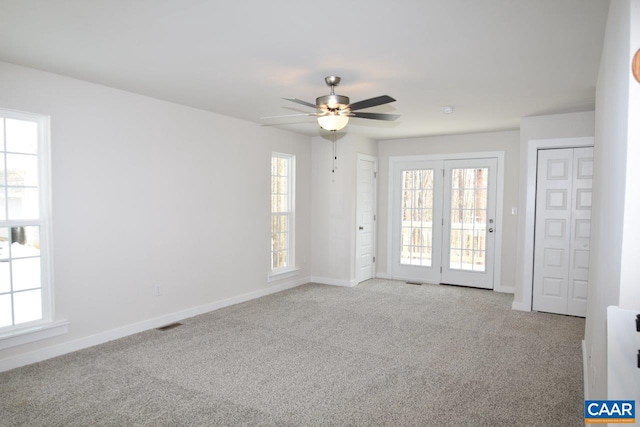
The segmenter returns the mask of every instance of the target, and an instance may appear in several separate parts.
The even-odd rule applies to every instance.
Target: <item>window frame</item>
[[[274,213],[272,205],[270,208],[270,234],[273,234],[272,224],[274,216],[286,216],[288,219],[287,242],[287,255],[288,265],[283,267],[273,268],[273,239],[271,239],[270,250],[270,261],[268,279],[280,278],[283,275],[297,271],[295,260],[295,198],[296,188],[295,184],[296,180],[296,156],[292,154],[279,152],[272,152],[270,159],[271,180],[269,181],[271,186],[270,195],[274,196],[272,184],[273,177],[272,164],[274,158],[284,159],[288,160],[287,178],[287,211]]]
[[[53,296],[53,275],[51,217],[51,182],[50,127],[50,117],[38,114],[22,112],[0,108],[0,119],[13,119],[34,122],[38,127],[38,148],[37,152],[38,164],[38,180],[37,187],[39,191],[39,218],[26,220],[0,220],[0,227],[35,226],[39,227],[41,289],[41,299],[42,315],[41,319],[0,327],[0,340],[3,340],[25,334],[33,334],[37,332],[34,337],[43,336],[41,332],[56,326],[51,322],[54,317]],[[0,343],[0,348],[5,348],[31,341],[33,340],[22,337],[14,344],[4,342]],[[3,137],[6,145],[6,126],[2,126]],[[6,146],[2,153],[6,153]],[[45,332],[44,336],[50,334]]]

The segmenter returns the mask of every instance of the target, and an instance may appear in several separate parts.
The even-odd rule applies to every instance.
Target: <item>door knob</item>
[[[364,227],[363,226],[359,226],[359,230],[364,230]]]
[[[494,230],[493,228],[489,228],[488,230],[491,234]]]

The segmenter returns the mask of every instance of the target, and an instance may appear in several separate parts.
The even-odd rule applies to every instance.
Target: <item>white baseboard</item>
[[[393,280],[393,278],[389,274],[382,272],[378,272],[377,274],[376,272],[375,278],[383,279],[388,280]]]
[[[329,278],[314,276],[312,276],[311,279],[312,282],[317,283],[335,286],[348,287],[355,287],[358,283],[356,279],[350,280],[344,280]]]
[[[586,349],[586,344],[585,340],[582,340],[581,345],[582,350],[583,366],[583,386],[584,400],[589,400],[588,393],[589,388],[588,365],[587,361],[588,357]]]
[[[510,287],[501,286],[493,288],[494,292],[505,293],[513,294],[515,293],[515,289],[514,287]]]
[[[514,310],[530,312],[532,311],[530,306],[527,304],[520,302],[514,300],[512,304],[512,309]]]
[[[97,345],[155,328],[198,315],[279,292],[311,282],[310,277],[303,277],[244,294],[164,315],[100,333],[71,341],[0,360],[0,372],[9,370]]]

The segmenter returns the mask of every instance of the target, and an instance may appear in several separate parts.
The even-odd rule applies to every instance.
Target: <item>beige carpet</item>
[[[312,284],[182,321],[183,326],[163,332],[154,330],[0,374],[0,425],[21,426],[199,426],[262,425],[285,426],[447,426],[471,425],[502,426],[583,426],[582,366],[580,345],[584,330],[584,319],[540,313],[525,313],[510,310],[512,296],[476,289],[372,280],[351,289]]]

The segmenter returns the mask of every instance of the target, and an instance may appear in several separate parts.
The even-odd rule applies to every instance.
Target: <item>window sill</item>
[[[298,275],[301,269],[299,268],[290,268],[292,269],[283,270],[275,272],[272,272],[268,274],[267,283],[288,278],[293,277]]]
[[[35,326],[27,327],[0,334],[0,350],[2,350],[13,347],[49,338],[68,333],[69,321],[60,321],[58,322],[51,322]]]

